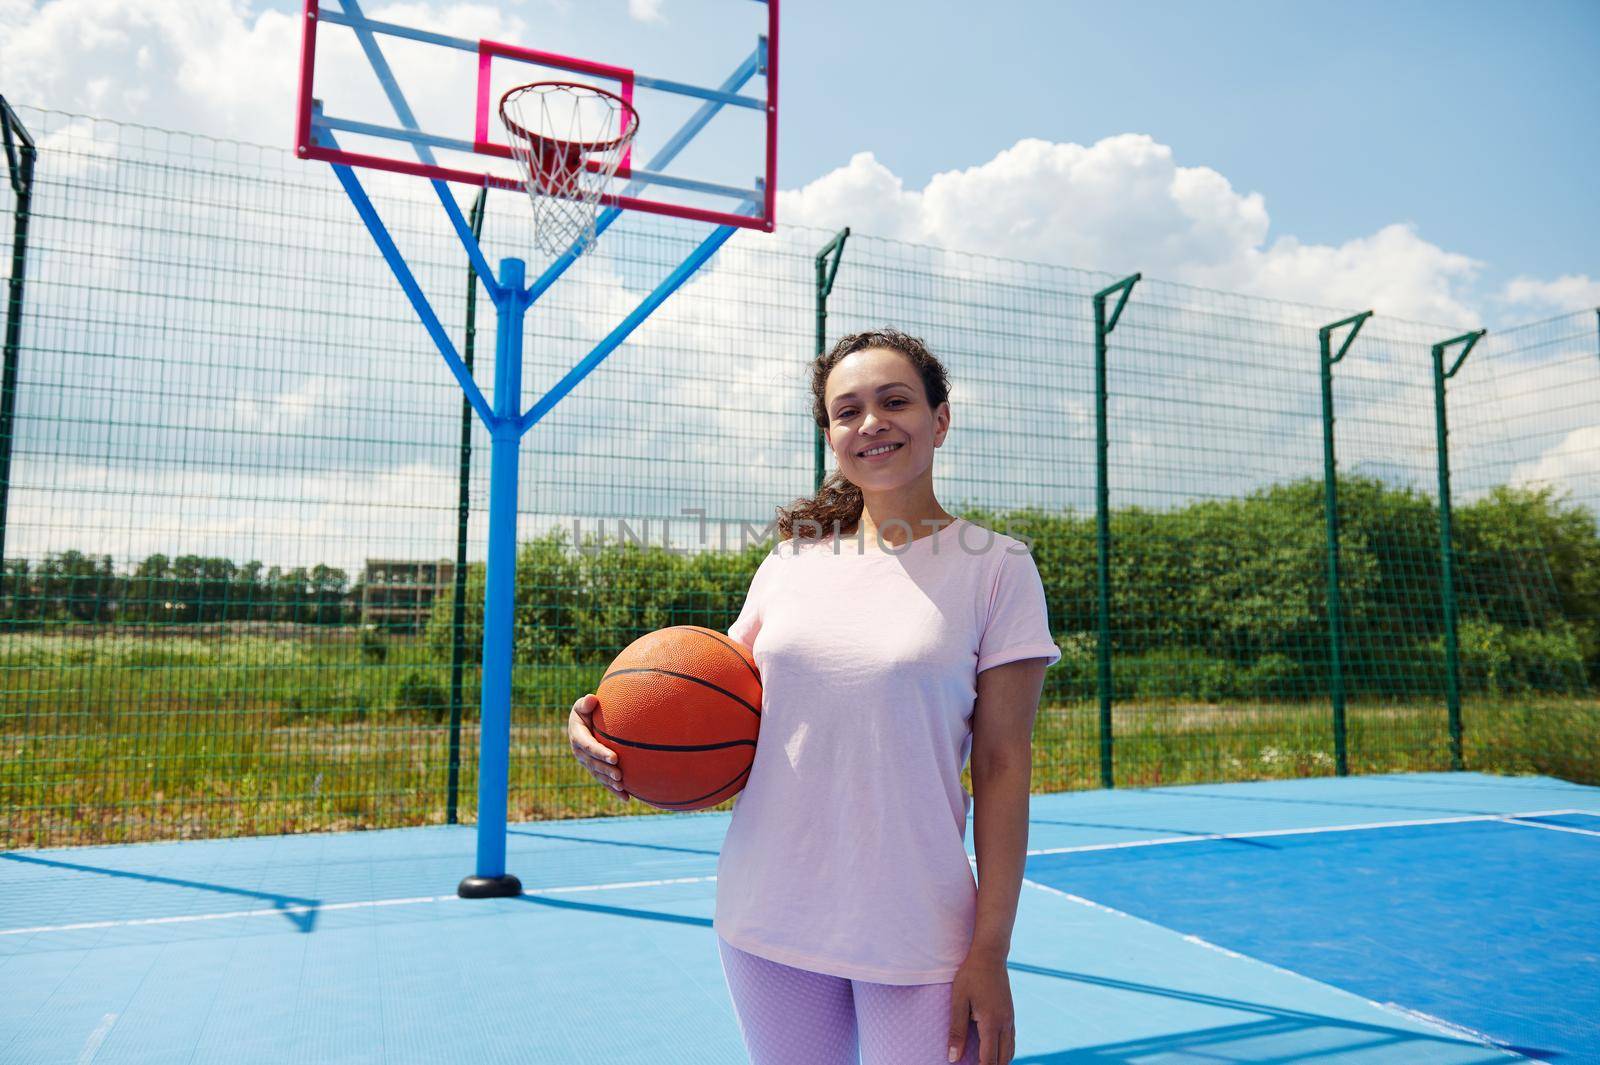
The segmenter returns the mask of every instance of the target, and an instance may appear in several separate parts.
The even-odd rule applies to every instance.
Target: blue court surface
[[[472,867],[475,839],[469,826],[0,853],[0,1062],[43,1063],[731,1063],[745,1060],[711,931],[715,865],[728,814],[704,814],[512,825],[508,866],[528,888],[522,899],[461,901],[453,887]],[[1029,859],[1010,963],[1018,1029],[1016,1063],[1600,1061],[1600,790],[1546,778],[1437,773],[1073,793],[1033,797]]]

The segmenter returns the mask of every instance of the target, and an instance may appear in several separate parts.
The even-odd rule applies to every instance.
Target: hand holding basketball
[[[632,799],[621,785],[621,772],[615,753],[602,746],[593,736],[591,727],[592,715],[599,706],[598,698],[591,693],[581,697],[574,703],[569,718],[569,738],[575,758],[599,781],[620,797]]]
[[[762,684],[751,650],[721,631],[693,625],[676,625],[639,636],[612,661],[598,687],[597,706],[584,718],[585,740],[594,748],[616,756],[615,770],[627,769],[632,797],[661,810],[686,811],[710,808],[741,792],[752,769],[763,700]],[[601,768],[609,774],[614,764],[605,760]]]

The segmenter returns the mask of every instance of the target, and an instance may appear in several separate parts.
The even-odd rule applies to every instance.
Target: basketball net
[[[533,209],[535,245],[553,257],[572,249],[580,255],[593,245],[599,205],[638,129],[638,114],[629,102],[603,89],[577,83],[548,81],[514,87],[501,97],[499,112]]]

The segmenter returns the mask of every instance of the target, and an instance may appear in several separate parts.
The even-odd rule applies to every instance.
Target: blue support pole
[[[503,259],[500,264],[494,395],[495,418],[492,429],[488,556],[486,569],[481,694],[476,873],[461,880],[457,893],[464,898],[515,897],[522,893],[519,878],[506,872],[506,839],[515,590],[516,545],[523,321],[529,302],[523,287],[525,264],[519,259]]]

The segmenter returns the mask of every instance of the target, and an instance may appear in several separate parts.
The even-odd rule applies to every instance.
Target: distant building
[[[395,559],[367,559],[364,564],[360,605],[362,623],[389,630],[414,631],[419,630],[429,617],[435,597],[454,587],[455,567],[451,560],[424,561]]]

